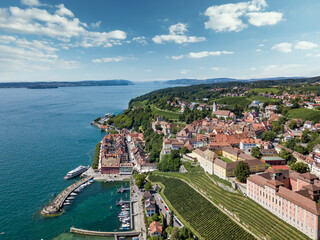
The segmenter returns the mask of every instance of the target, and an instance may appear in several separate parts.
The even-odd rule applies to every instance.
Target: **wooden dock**
[[[82,179],[81,179],[68,187],[61,192],[56,197],[51,203],[46,206],[41,210],[41,214],[44,216],[53,216],[58,214],[62,212],[61,209],[67,197],[76,189],[86,182],[93,178],[94,177],[87,177]]]
[[[113,232],[105,232],[88,230],[80,229],[73,227],[70,228],[70,233],[80,234],[82,235],[93,236],[110,237],[130,237],[139,236],[140,234],[140,232],[134,231]]]

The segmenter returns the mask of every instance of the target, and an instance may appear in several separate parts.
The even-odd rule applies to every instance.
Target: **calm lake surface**
[[[105,184],[97,182],[87,187],[77,198],[64,214],[56,218],[41,218],[38,213],[51,197],[52,193],[58,193],[75,180],[63,180],[65,174],[79,165],[91,165],[95,146],[105,135],[96,128],[90,125],[90,121],[107,113],[119,113],[127,108],[130,99],[153,90],[173,86],[156,83],[137,84],[129,86],[81,87],[49,89],[0,89],[0,228],[0,232],[5,232],[5,235],[0,235],[0,239],[58,239],[88,239],[65,234],[71,226],[79,227],[88,229],[110,231],[119,227],[114,206],[117,195],[114,189],[124,183]],[[114,211],[110,211],[110,206],[113,206]],[[110,192],[114,192],[112,198]]]

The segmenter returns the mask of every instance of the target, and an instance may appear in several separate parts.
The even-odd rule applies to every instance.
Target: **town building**
[[[202,168],[207,172],[210,174],[214,174],[214,162],[218,157],[219,156],[215,153],[209,150],[207,150],[203,151],[199,149],[195,149],[192,153],[186,155],[197,160]]]
[[[261,162],[262,160],[263,162],[272,166],[275,165],[286,165],[286,160],[278,156],[262,156],[261,158]]]
[[[304,233],[312,239],[319,239],[320,225],[319,219],[320,211],[320,205],[316,202],[319,200],[320,190],[320,181],[318,177],[310,173],[299,174],[290,170],[282,170],[268,169],[265,173],[250,176],[247,180],[247,193],[249,198],[250,198],[286,222]]]
[[[149,226],[148,231],[149,229],[149,233],[153,238],[153,236],[157,236],[160,240],[162,232],[162,227],[160,223],[155,221],[153,221]]]
[[[246,153],[250,153],[252,148],[257,146],[256,145],[256,144],[254,139],[250,138],[245,138],[241,140],[240,143],[240,148],[242,151]]]

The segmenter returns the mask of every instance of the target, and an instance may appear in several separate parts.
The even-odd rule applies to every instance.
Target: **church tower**
[[[213,110],[211,111],[216,112],[217,110],[217,106],[216,102],[213,102]]]

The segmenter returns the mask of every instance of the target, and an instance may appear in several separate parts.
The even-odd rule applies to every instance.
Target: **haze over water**
[[[63,179],[65,174],[79,165],[91,165],[95,146],[105,135],[96,128],[90,125],[90,121],[107,113],[118,113],[127,108],[130,99],[153,90],[170,86],[163,84],[145,83],[126,86],[84,87],[49,89],[0,89],[0,232],[5,232],[5,235],[0,235],[0,239],[50,239],[68,230],[72,224],[85,228],[92,229],[96,225],[106,230],[112,231],[116,225],[109,222],[112,217],[108,220],[90,213],[88,206],[94,212],[102,206],[99,202],[95,204],[89,201],[90,194],[95,195],[101,192],[101,197],[97,196],[97,201],[106,199],[105,206],[108,210],[110,206],[107,197],[112,189],[107,189],[98,183],[91,185],[81,193],[70,210],[58,218],[44,219],[39,217],[39,212],[51,197],[51,193],[58,193],[72,182]]]

